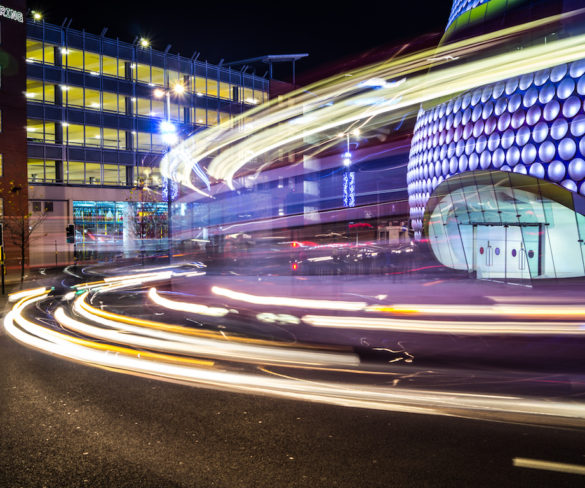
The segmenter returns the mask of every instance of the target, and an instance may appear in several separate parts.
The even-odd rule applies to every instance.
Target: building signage
[[[24,22],[24,16],[22,12],[0,5],[0,17],[2,17],[22,23]]]

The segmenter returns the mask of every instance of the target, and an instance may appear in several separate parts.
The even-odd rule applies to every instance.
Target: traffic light
[[[75,227],[73,224],[69,224],[66,228],[66,233],[67,243],[75,243]]]

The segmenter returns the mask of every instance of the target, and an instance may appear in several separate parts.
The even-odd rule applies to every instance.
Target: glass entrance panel
[[[507,252],[505,260],[505,273],[504,277],[507,279],[530,279],[530,274],[527,260],[526,247],[523,239],[521,227],[517,226],[509,226],[505,228],[506,232],[506,242]]]
[[[538,276],[540,253],[540,240],[537,226],[525,231],[529,241],[525,243],[523,235],[523,229],[519,226],[476,225],[474,239],[474,269],[479,279],[530,279],[532,274]]]
[[[526,261],[527,261],[529,274],[532,279],[536,278],[542,274],[542,252],[541,245],[543,238],[543,229],[541,225],[535,225],[533,226],[521,226],[522,238],[524,244]]]
[[[501,226],[493,226],[475,225],[474,252],[474,266],[478,279],[500,278],[505,276],[506,270],[506,236],[505,227]]]

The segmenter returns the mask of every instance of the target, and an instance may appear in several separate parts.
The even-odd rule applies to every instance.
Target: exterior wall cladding
[[[23,94],[26,78],[26,68],[24,63],[25,49],[25,23],[10,18],[0,17],[0,25],[2,40],[0,47],[1,78],[0,95],[0,145],[2,157],[0,173],[0,184],[4,206],[4,214],[8,216],[22,215],[22,203],[16,204],[22,200],[26,209],[26,194],[27,190],[26,171],[26,133],[23,129],[26,125],[26,106]],[[26,9],[24,1],[3,2],[5,6],[22,13]],[[18,38],[21,42],[11,42]],[[14,200],[14,204],[10,204],[10,200]],[[16,196],[11,198],[10,193]]]
[[[26,25],[22,16],[26,11],[26,2],[15,0],[2,1],[4,10],[0,16],[0,66],[1,70],[0,97],[0,195],[3,213],[6,218],[22,216],[27,213],[28,197],[26,166],[26,133],[24,129],[26,125],[26,105],[23,93],[26,81],[25,50]],[[12,238],[7,230],[4,237],[7,265],[17,267],[20,251],[12,245]]]
[[[585,193],[585,59],[476,88],[435,106],[420,110],[412,141],[407,177],[411,222],[417,238],[421,238],[426,205],[433,190],[445,179],[462,172],[478,170],[500,170],[526,174],[559,184],[573,192]],[[489,2],[455,0],[449,26],[461,15],[475,7]],[[556,8],[562,10],[562,3],[556,2]]]

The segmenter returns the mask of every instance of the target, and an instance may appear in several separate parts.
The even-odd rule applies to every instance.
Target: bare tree
[[[2,220],[5,231],[5,236],[9,238],[10,242],[19,249],[20,254],[21,284],[24,280],[25,270],[25,266],[27,255],[27,250],[31,241],[38,236],[32,236],[42,224],[46,218],[45,212],[37,216],[30,213],[25,215],[13,216],[5,216]]]
[[[24,280],[25,269],[27,258],[27,251],[34,234],[46,218],[46,214],[43,212],[37,215],[33,215],[30,211],[26,189],[14,181],[11,181],[6,184],[0,185],[0,197],[2,197],[3,211],[2,223],[5,231],[4,234],[5,243],[9,242],[18,249],[20,254],[21,284]]]

